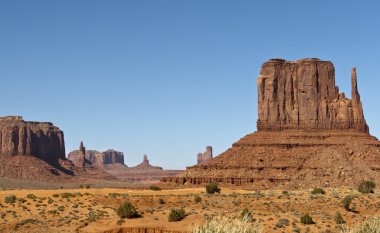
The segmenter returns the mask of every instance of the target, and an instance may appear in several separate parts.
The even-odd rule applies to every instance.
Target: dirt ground
[[[334,216],[338,210],[350,227],[363,221],[366,217],[373,216],[380,213],[380,194],[378,190],[375,194],[362,194],[350,188],[325,189],[326,194],[311,194],[309,190],[283,192],[284,190],[253,191],[222,188],[221,194],[207,195],[204,188],[181,189],[156,191],[147,190],[104,188],[93,188],[45,190],[0,190],[0,232],[103,232],[117,229],[121,227],[151,228],[164,229],[170,231],[189,231],[197,225],[204,222],[210,218],[218,216],[237,217],[244,208],[248,208],[256,221],[262,226],[264,232],[338,232],[338,226],[334,220]],[[130,201],[143,216],[136,219],[127,219],[120,225],[116,224],[119,219],[116,210],[123,201]],[[186,211],[187,215],[181,222],[168,222],[168,214],[172,208],[182,208]],[[347,195],[355,195],[352,205],[356,212],[345,210],[342,205],[342,200]],[[308,225],[300,224],[300,216],[308,212],[316,224]],[[14,203],[5,203],[5,197],[15,195],[17,199]],[[201,202],[195,203],[194,198],[197,194],[202,198]],[[159,204],[160,197],[165,203]]]

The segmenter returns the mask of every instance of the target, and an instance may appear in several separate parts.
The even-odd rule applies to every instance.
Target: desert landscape
[[[223,222],[241,224],[248,229],[238,232],[347,232],[374,217],[380,212],[380,194],[376,187],[380,177],[379,152],[380,142],[370,134],[365,120],[358,90],[356,68],[351,69],[352,99],[347,99],[335,84],[333,63],[317,59],[304,59],[290,62],[282,59],[273,59],[263,64],[258,80],[259,98],[259,116],[257,124],[258,131],[244,137],[223,154],[213,157],[211,145],[206,148],[206,152],[197,154],[197,165],[189,167],[184,171],[165,171],[160,167],[151,165],[145,154],[142,163],[131,168],[124,164],[124,154],[110,149],[104,152],[86,149],[82,141],[78,150],[69,153],[66,159],[63,132],[51,123],[26,122],[20,117],[0,117],[1,133],[1,183],[3,188],[0,192],[1,232],[196,232],[216,221],[219,225]]]
[[[0,87],[0,233],[305,233],[380,233],[380,161],[379,90],[379,40],[380,4],[376,2],[294,1],[88,1],[29,1],[0,1]]]

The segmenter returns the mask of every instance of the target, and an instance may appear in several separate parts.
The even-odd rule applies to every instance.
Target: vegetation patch
[[[122,218],[128,218],[126,219],[136,218],[140,217],[140,216],[136,209],[132,204],[131,202],[123,202],[125,203],[121,204],[117,210],[117,215]]]
[[[184,209],[180,208],[176,208],[178,209],[171,209],[171,210],[168,217],[169,222],[174,222],[181,221],[184,217],[185,219],[186,214]]]

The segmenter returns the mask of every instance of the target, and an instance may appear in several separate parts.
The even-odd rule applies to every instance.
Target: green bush
[[[375,181],[362,181],[359,185],[358,187],[358,191],[362,193],[374,193],[376,185],[374,182]]]
[[[15,195],[9,195],[11,196],[6,196],[5,199],[5,203],[10,203],[8,204],[15,203],[17,198],[16,197]]]
[[[241,212],[240,215],[240,219],[247,222],[251,222],[253,219],[252,214],[249,210],[248,208],[244,208]]]
[[[324,189],[320,188],[314,188],[311,192],[311,194],[325,194],[326,193]]]
[[[219,184],[215,182],[211,182],[210,184],[206,185],[206,192],[209,194],[220,193],[221,189],[218,186]]]
[[[309,214],[303,214],[305,215],[301,216],[300,221],[302,224],[306,224],[307,225],[311,224],[315,224],[315,223],[312,218]]]
[[[123,202],[125,203],[121,204],[117,210],[117,213],[119,217],[124,218],[130,219],[132,218],[136,218],[140,216],[136,209],[132,204],[133,203],[127,202]]]
[[[348,196],[345,196],[342,202],[344,209],[346,209],[348,211],[352,211],[351,206],[350,208],[351,203],[354,198],[354,196],[350,195],[346,195]]]
[[[197,203],[201,202],[202,200],[202,198],[198,195],[197,194],[194,198],[194,202]]]
[[[169,222],[174,222],[182,220],[186,215],[185,211],[183,210],[185,209],[180,208],[178,209],[171,209],[171,210],[168,217]]]
[[[340,212],[336,212],[335,216],[334,217],[334,221],[338,224],[344,224],[345,222],[345,221],[342,216]]]
[[[150,190],[157,191],[161,191],[161,188],[155,185],[151,185],[153,186],[150,186]]]

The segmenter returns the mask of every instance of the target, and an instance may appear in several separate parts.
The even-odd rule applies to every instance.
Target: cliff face
[[[329,130],[356,130],[368,133],[368,127],[364,118],[360,96],[357,89],[357,85],[356,68],[352,69],[352,75],[351,79],[352,83],[351,99],[346,98],[344,93],[339,93],[339,89],[335,83],[335,70],[333,64],[329,61],[322,61],[318,59],[304,59],[296,61],[288,61],[280,59],[273,59],[263,64],[257,81],[258,87],[258,111],[257,130],[276,131],[290,129]]]
[[[23,120],[22,117],[0,117],[0,155],[30,155],[44,160],[50,162],[56,162],[60,159],[65,159],[65,153],[64,134],[59,128],[48,122],[28,122]]]
[[[314,59],[305,59],[292,62],[279,59],[273,59],[263,64],[257,81],[258,87],[258,118],[257,125],[258,131],[245,136],[233,144],[231,148],[206,163],[200,165],[189,167],[183,172],[174,177],[161,178],[163,182],[171,182],[179,184],[202,184],[212,182],[239,185],[248,185],[259,189],[276,188],[304,188],[334,186],[355,186],[363,180],[374,180],[376,184],[380,182],[380,142],[374,137],[369,134],[368,129],[364,116],[361,102],[357,87],[356,68],[352,69],[351,80],[352,88],[351,99],[346,98],[344,93],[340,93],[335,84],[334,67],[331,62]]]

